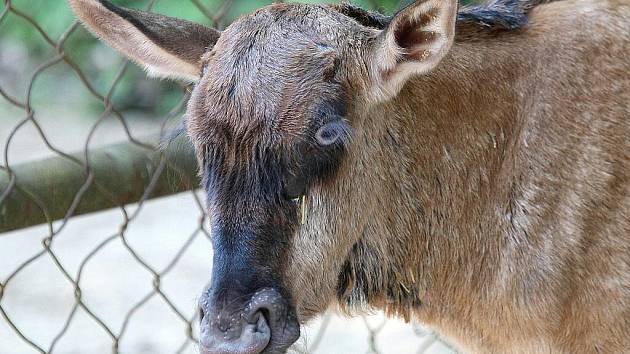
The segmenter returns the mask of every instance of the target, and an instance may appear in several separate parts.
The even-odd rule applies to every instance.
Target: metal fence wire
[[[211,251],[202,198],[198,196],[194,160],[185,148],[156,149],[159,138],[181,119],[189,92],[187,87],[176,87],[179,96],[159,115],[135,129],[136,113],[119,108],[117,98],[124,81],[138,68],[117,57],[107,78],[101,78],[92,61],[83,63],[75,54],[88,42],[99,50],[108,51],[69,16],[66,29],[56,34],[47,29],[48,18],[57,14],[42,14],[32,0],[5,0],[0,15],[0,135],[3,139],[0,163],[0,351],[6,354],[23,353],[86,353],[85,346],[72,344],[90,341],[110,343],[104,352],[122,353],[196,353],[198,315],[193,305],[204,284],[169,286],[169,280],[182,284],[193,270],[181,268],[190,251],[201,249],[201,254],[211,260]],[[171,233],[180,234],[176,245],[158,256],[159,262],[151,261],[142,245],[160,243],[161,239],[145,231],[143,243],[137,243],[131,229],[144,227],[154,231],[169,227],[168,220],[158,216],[148,220],[143,218],[149,199],[182,192],[188,195],[170,202],[170,210],[188,203],[185,219],[194,224],[189,230]],[[83,122],[86,134],[73,137],[71,128],[44,118],[56,115],[47,104],[39,104],[39,96],[60,94],[54,98],[67,111],[73,111],[65,81],[51,80],[47,75],[73,78],[81,95],[89,97],[90,112],[99,111]],[[178,6],[195,8],[207,25],[224,28],[236,9],[252,7],[245,0],[219,1],[189,0],[125,1],[126,5],[151,11],[159,3],[177,2]],[[44,48],[43,54],[25,53],[26,57],[36,62],[26,75],[17,76],[5,65],[20,58],[6,58],[8,41],[4,34],[12,23],[27,27]],[[365,316],[353,320],[352,326],[365,343],[353,352],[390,353],[394,343],[381,339],[391,321],[383,317]],[[342,320],[330,312],[311,328],[307,340],[299,340],[294,352],[337,352],[322,344],[336,333],[331,323]],[[139,315],[149,307],[151,314],[168,313],[168,325],[179,330],[145,332],[144,347],[127,348],[126,343],[133,340]],[[409,353],[450,352],[430,333],[409,324],[409,333],[416,333],[404,351]],[[141,272],[142,277],[127,282],[128,287],[146,289],[144,295],[128,298],[115,293],[101,302],[90,300],[90,294],[105,293],[128,272]],[[119,268],[120,258],[107,258],[103,266],[108,276],[95,279],[88,268],[104,262],[99,257],[115,244],[136,270]],[[93,215],[80,222],[78,215],[104,210],[116,220],[111,233],[87,240],[100,230],[92,221]],[[114,124],[123,141],[113,145],[99,144],[96,138],[98,131]],[[28,152],[29,144],[19,143],[19,136],[41,145],[46,158],[33,161]],[[66,250],[78,247],[72,234],[80,234],[82,251],[72,255]],[[19,239],[37,235],[38,243],[24,247]],[[99,308],[107,301],[124,305],[110,307],[121,311],[103,311]],[[67,131],[63,139],[50,139],[50,130]],[[165,90],[156,92],[152,104],[161,104]],[[209,277],[209,261],[200,265],[202,276]],[[56,286],[48,286],[45,278],[61,278]],[[365,1],[360,5],[378,8],[377,1]],[[54,302],[60,293],[65,296],[63,306]],[[167,348],[161,344],[166,336],[174,345]],[[172,92],[173,84],[158,81],[155,86],[171,85],[168,92]],[[81,147],[77,151],[67,150],[66,146]],[[184,300],[173,300],[177,292]],[[47,315],[51,311],[55,313],[55,321]],[[41,224],[28,230],[15,230]]]

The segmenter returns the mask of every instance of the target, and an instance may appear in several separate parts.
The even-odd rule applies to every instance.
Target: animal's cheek
[[[312,209],[306,224],[302,225],[293,237],[288,255],[287,267],[284,273],[284,284],[290,289],[300,322],[325,311],[330,304],[336,297],[337,279],[346,254],[340,254],[338,245],[330,228],[319,223],[320,216]]]
[[[297,309],[310,306],[317,301],[318,295],[316,289],[321,286],[323,281],[322,277],[325,267],[325,260],[322,256],[322,250],[318,249],[311,244],[306,239],[296,235],[292,243],[288,254],[289,260],[284,276],[284,283],[290,290]]]

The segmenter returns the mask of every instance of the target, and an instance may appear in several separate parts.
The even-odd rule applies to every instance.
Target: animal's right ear
[[[201,72],[201,59],[204,53],[213,47],[220,35],[219,31],[191,22],[147,12],[118,7],[106,0],[68,0],[75,13],[87,28],[105,42],[145,68],[151,76],[179,79],[190,81],[195,81],[199,79]]]

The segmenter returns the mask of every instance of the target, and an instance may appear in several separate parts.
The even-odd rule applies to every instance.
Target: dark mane
[[[512,31],[520,29],[526,26],[528,22],[528,14],[535,6],[550,1],[544,0],[492,0],[487,3],[463,6],[459,11],[458,16],[458,22],[462,25],[470,24],[479,25],[485,28],[498,31],[505,30]]]
[[[531,9],[542,3],[553,1],[554,0],[489,0],[491,1],[461,6],[458,15],[458,26],[464,29],[478,31],[489,31],[493,32],[512,31],[518,30],[525,27],[528,22],[528,15]],[[353,19],[364,26],[381,29],[385,29],[389,24],[393,16],[386,16],[374,11],[368,11],[356,6],[346,3],[338,5],[331,5],[339,12]],[[406,8],[401,8],[399,12],[403,11]]]

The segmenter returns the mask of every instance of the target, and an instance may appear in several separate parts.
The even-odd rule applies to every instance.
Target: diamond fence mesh
[[[190,89],[169,83],[145,80],[139,70],[97,42],[74,20],[63,0],[43,0],[60,3],[67,22],[51,31],[50,21],[62,14],[42,12],[44,2],[32,0],[5,0],[0,16],[0,135],[3,140],[0,174],[0,353],[197,353],[195,298],[208,280],[212,255],[202,198],[196,192],[197,181],[194,160],[187,147],[180,145],[158,150],[157,141],[181,120]],[[351,352],[386,353],[451,352],[431,332],[378,315],[344,319],[330,312],[308,327],[294,352],[344,353]],[[194,12],[196,19],[221,29],[238,14],[237,8],[247,12],[263,2],[182,0],[120,1],[119,3],[152,11],[160,4],[178,3],[176,8]],[[7,34],[19,27],[28,30],[29,39],[39,43],[35,51]],[[349,336],[355,336],[362,344],[345,350]],[[384,5],[375,0],[360,4],[374,8]],[[140,98],[132,96],[135,89],[146,92]],[[80,101],[89,101],[88,109],[79,109]],[[181,193],[157,202],[149,199]],[[161,106],[159,112],[152,111],[151,105]],[[87,216],[77,216],[95,211],[104,211]],[[150,103],[137,104],[148,97]]]

